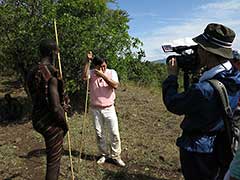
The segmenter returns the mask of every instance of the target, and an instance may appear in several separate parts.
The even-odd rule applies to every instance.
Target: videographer
[[[227,170],[232,159],[232,154],[228,145],[226,133],[224,129],[223,115],[221,108],[221,102],[217,93],[207,80],[212,79],[216,79],[222,82],[225,86],[229,95],[230,105],[232,109],[236,108],[239,96],[240,84],[240,72],[233,68],[229,60],[232,59],[232,43],[235,37],[234,31],[224,25],[212,23],[205,28],[204,33],[192,39],[199,45],[197,46],[198,69],[205,67],[206,71],[201,76],[198,82],[191,85],[188,89],[181,93],[178,93],[178,71],[179,71],[177,59],[175,58],[170,59],[168,66],[168,77],[163,83],[163,101],[169,111],[178,115],[185,115],[183,120],[180,126],[183,131],[181,136],[178,138],[176,143],[180,150],[180,159],[183,176],[187,180],[222,180]]]

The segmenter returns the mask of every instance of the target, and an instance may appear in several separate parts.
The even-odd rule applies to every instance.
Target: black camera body
[[[185,91],[187,90],[190,84],[198,81],[199,77],[199,59],[197,53],[197,51],[198,45],[188,46],[179,46],[173,47],[170,45],[163,45],[162,48],[164,52],[174,52],[180,55],[171,55],[167,57],[166,63],[168,63],[171,58],[175,57],[179,68],[184,72],[183,76],[184,86]],[[190,51],[190,53],[186,52],[189,51]],[[191,75],[191,79],[190,77]]]
[[[197,56],[197,45],[189,46],[179,46],[173,47],[170,45],[163,45],[162,48],[164,52],[174,52],[180,55],[171,55],[167,57],[166,63],[168,63],[171,58],[175,57],[177,61],[178,67],[183,71],[187,73],[192,73],[196,72],[197,69],[199,64]],[[191,52],[186,52],[189,51]]]

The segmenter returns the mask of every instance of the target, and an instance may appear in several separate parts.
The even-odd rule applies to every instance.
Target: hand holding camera
[[[168,70],[168,74],[171,75],[178,76],[179,70],[177,63],[177,59],[174,57],[172,57],[168,62],[168,67],[167,65],[168,69],[167,67]]]
[[[199,61],[197,51],[198,46],[197,45],[189,46],[179,46],[173,47],[170,45],[163,45],[162,47],[163,51],[167,53],[169,52],[173,52],[177,54],[178,55],[171,55],[167,57],[166,63],[168,66],[168,74],[178,76],[179,69],[181,69],[183,72],[184,89],[187,90],[189,86],[191,77],[194,77],[197,72],[198,74],[199,68]]]
[[[178,67],[184,72],[188,73],[192,73],[196,72],[196,71],[198,67],[199,61],[198,63],[197,52],[197,45],[189,46],[179,46],[173,47],[170,45],[163,45],[162,48],[165,53],[172,52],[173,52],[179,55],[170,55],[167,59],[167,63],[173,58],[175,58],[178,64]]]

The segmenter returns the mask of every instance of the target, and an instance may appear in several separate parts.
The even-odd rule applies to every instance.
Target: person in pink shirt
[[[96,131],[96,137],[99,150],[101,155],[97,162],[99,164],[104,164],[106,160],[109,156],[114,162],[114,163],[124,168],[125,164],[121,158],[121,143],[118,124],[118,120],[114,104],[115,96],[115,89],[118,87],[119,83],[117,72],[115,70],[107,68],[107,62],[105,58],[93,57],[92,51],[87,54],[87,58],[83,73],[83,79],[86,80],[89,78],[90,96],[90,107],[94,122],[94,126]],[[110,134],[110,142],[111,148],[110,153],[108,152],[107,145],[104,128],[105,124],[106,124]],[[89,70],[90,62],[94,65],[94,69]]]

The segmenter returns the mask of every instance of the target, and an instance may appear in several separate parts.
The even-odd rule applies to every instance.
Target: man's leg
[[[58,127],[52,127],[48,129],[44,136],[45,140],[47,157],[47,163],[46,180],[58,180],[60,169],[60,163],[62,155],[63,147],[63,143],[64,133],[62,129]]]
[[[91,109],[94,123],[94,125],[96,133],[96,138],[98,147],[101,154],[101,156],[106,156],[108,155],[107,150],[106,138],[104,132],[105,134],[104,129],[104,120],[100,110],[98,109]]]
[[[125,166],[125,164],[121,159],[121,144],[119,130],[117,114],[116,113],[115,108],[116,107],[112,106],[108,108],[105,108],[103,111],[103,115],[105,119],[107,122],[109,130],[111,142],[111,156],[113,160],[114,160],[117,165],[121,166]]]
[[[186,180],[215,180],[216,177],[218,172],[218,163],[216,159],[216,156],[212,153],[206,154],[208,153],[203,153],[189,152],[182,148],[180,148],[180,157],[182,172],[185,179]]]

